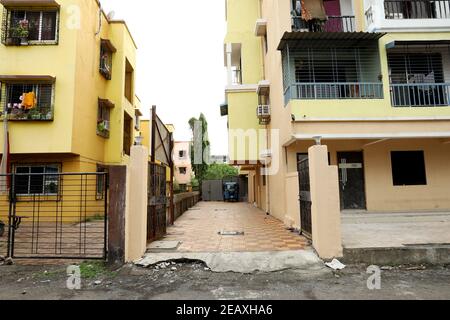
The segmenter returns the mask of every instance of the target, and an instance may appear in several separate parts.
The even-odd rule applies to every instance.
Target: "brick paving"
[[[176,251],[183,252],[248,252],[271,251],[303,250],[308,244],[307,239],[286,229],[283,223],[271,216],[267,216],[264,212],[247,203],[200,202],[176,221],[174,226],[168,228],[166,237],[162,240],[182,242]],[[217,234],[222,231],[236,232],[244,232],[244,236],[224,236]]]

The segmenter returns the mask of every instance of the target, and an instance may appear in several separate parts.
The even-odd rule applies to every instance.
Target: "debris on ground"
[[[382,266],[381,269],[383,271],[390,271],[394,269],[392,266]]]
[[[94,282],[94,286],[95,284],[97,286],[102,284],[102,281],[98,280]]]
[[[5,259],[3,263],[5,265],[9,266],[14,264],[14,262],[12,258],[9,257]]]
[[[334,270],[343,270],[346,266],[338,260],[337,259],[333,259],[331,262],[327,263],[325,263],[326,266]]]

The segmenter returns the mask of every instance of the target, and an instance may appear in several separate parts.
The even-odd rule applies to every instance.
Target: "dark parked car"
[[[238,202],[239,200],[239,184],[236,182],[225,182],[224,181],[223,186],[224,201],[233,201]]]

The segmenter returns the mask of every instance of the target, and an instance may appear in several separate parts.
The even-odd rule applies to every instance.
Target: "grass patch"
[[[91,279],[96,278],[100,276],[110,277],[114,277],[117,273],[117,272],[109,270],[107,267],[105,262],[101,261],[87,261],[89,262],[84,262],[79,265],[82,279]]]
[[[105,218],[104,215],[98,214],[96,214],[92,216],[86,218],[84,222],[87,223],[91,222],[104,221]]]

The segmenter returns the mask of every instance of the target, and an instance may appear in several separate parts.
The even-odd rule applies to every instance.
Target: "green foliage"
[[[211,164],[205,173],[204,180],[220,180],[226,177],[233,177],[238,175],[240,171],[236,168],[227,164]]]
[[[111,271],[107,268],[105,263],[101,261],[91,261],[89,262],[84,262],[79,265],[82,279],[91,279],[96,278],[100,276],[115,276],[116,272]]]
[[[189,120],[189,125],[193,134],[193,145],[191,145],[191,160],[194,172],[200,184],[204,180],[204,176],[207,171],[209,166],[208,164],[210,153],[210,144],[208,136],[208,124],[206,118],[202,112],[198,119],[194,117]],[[196,155],[199,156],[200,153],[202,155],[202,159],[201,163],[196,163]],[[196,146],[201,146],[202,150],[196,150]]]

